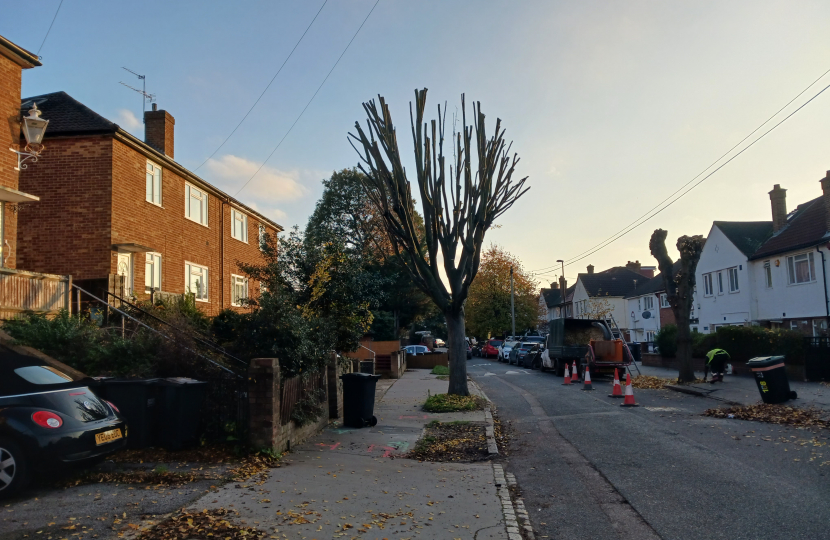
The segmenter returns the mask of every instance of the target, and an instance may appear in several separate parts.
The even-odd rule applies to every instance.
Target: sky
[[[787,189],[788,209],[821,195],[819,181],[830,167],[830,89],[663,212],[605,248],[577,261],[579,255],[627,226],[702,171],[830,69],[830,1],[631,1],[381,0],[355,36],[376,0],[196,2],[65,0],[44,43],[60,0],[1,1],[0,34],[42,57],[43,66],[23,72],[24,97],[62,90],[139,137],[143,137],[142,97],[118,82],[140,87],[140,81],[121,67],[146,75],[147,90],[175,119],[175,160],[285,227],[304,226],[322,191],[321,179],[359,162],[346,136],[365,115],[361,104],[382,94],[390,105],[404,156],[412,156],[408,112],[416,88],[428,88],[428,110],[447,102],[451,117],[465,92],[468,101],[479,101],[491,127],[498,117],[521,160],[516,171],[532,189],[500,219],[485,239],[513,252],[544,285],[558,277],[562,258],[570,284],[590,263],[600,270],[638,259],[644,265],[656,265],[647,248],[653,229],[667,229],[670,241],[685,234],[707,234],[713,221],[770,220],[769,192],[776,183]],[[830,72],[751,138],[746,145],[830,83]],[[216,151],[271,81],[322,5],[319,15],[254,110],[225,145]],[[300,115],[330,71],[330,77]]]

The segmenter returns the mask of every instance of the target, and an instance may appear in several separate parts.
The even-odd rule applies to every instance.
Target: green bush
[[[428,412],[450,412],[479,410],[483,409],[484,401],[481,397],[475,396],[464,396],[445,394],[436,394],[434,395],[429,395],[424,405],[424,410]]]
[[[449,368],[445,366],[437,365],[439,366],[434,366],[434,367],[431,372],[432,374],[437,375],[449,375]]]
[[[717,347],[725,350],[730,354],[732,361],[744,362],[755,357],[781,355],[785,356],[788,364],[802,365],[804,361],[804,337],[800,332],[788,330],[768,329],[756,326],[743,327],[739,326],[718,327],[717,334]]]
[[[669,324],[659,330],[655,337],[655,343],[659,349],[660,353],[663,357],[675,357],[677,350],[677,340],[678,330],[677,326],[673,324]]]

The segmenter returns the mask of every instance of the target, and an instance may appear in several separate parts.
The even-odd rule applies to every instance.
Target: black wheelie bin
[[[755,380],[764,403],[775,404],[798,398],[796,392],[790,390],[784,360],[785,356],[771,356],[767,357],[757,357],[752,359],[747,362],[747,366],[752,370]]]
[[[381,376],[362,373],[347,373],[340,376],[343,384],[344,426],[359,428],[366,426],[374,426],[378,423],[373,413],[376,382]]]

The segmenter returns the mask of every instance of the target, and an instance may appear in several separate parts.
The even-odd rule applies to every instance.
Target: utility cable
[[[565,263],[565,267],[585,258],[609,245],[645,223],[672,205],[700,184],[713,175],[747,150],[794,115],[828,89],[830,85],[827,85],[810,99],[780,121],[737,153],[715,169],[667,204],[636,225],[622,232],[602,246],[580,257],[571,260]]]
[[[203,166],[225,145],[247,118],[278,76],[301,42],[329,0],[325,0],[316,14],[292,49],[266,87],[237,125],[215,151],[198,166],[194,171],[198,171]]]
[[[61,0],[51,22],[46,34],[36,54],[37,54],[40,59],[39,55],[50,33],[63,2],[63,0]]]
[[[279,142],[255,172],[236,193],[234,197],[238,196],[241,191],[247,186],[260,171],[280,147],[283,142],[290,133],[301,118],[343,57],[381,0],[376,0],[375,3],[333,66],[298,116]]]
[[[830,72],[830,68],[820,76],[751,132],[694,177],[632,222],[628,225],[610,237],[592,247],[565,261],[565,262],[577,260],[590,251],[592,254],[597,247],[604,246],[606,242],[613,241],[616,235],[621,233],[647,216],[661,205],[667,201],[710,169],[769,122]],[[535,270],[537,272],[544,270],[552,269],[559,266],[557,263],[553,265]]]

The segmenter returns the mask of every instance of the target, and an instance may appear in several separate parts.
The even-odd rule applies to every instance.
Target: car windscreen
[[[525,342],[527,343],[523,343],[518,347],[523,350],[528,350],[532,348],[537,343],[529,343]]]
[[[495,348],[496,348],[502,345],[502,341],[500,340],[491,340],[490,343],[491,346]]]
[[[63,384],[74,381],[71,377],[50,366],[26,366],[14,369],[14,373],[29,383],[37,385],[46,385]]]
[[[544,342],[545,338],[540,336],[529,336],[524,339],[528,342],[531,342],[540,343]]]

